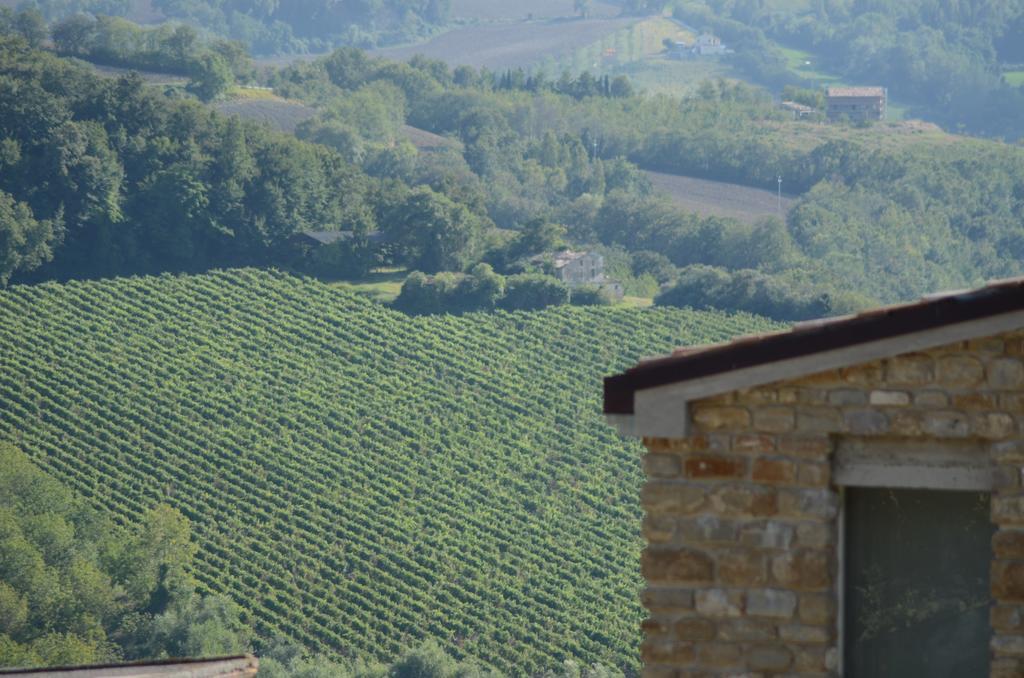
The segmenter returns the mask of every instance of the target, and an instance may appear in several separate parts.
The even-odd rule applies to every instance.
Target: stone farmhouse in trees
[[[827,115],[830,120],[838,120],[845,119],[853,121],[881,120],[885,118],[887,102],[887,90],[883,87],[830,87],[826,89]]]
[[[608,291],[618,298],[623,296],[622,285],[617,281],[609,279],[605,274],[605,265],[604,258],[601,254],[594,252],[581,252],[569,250],[565,250],[554,255],[552,263],[555,277],[571,288],[577,288],[583,286],[593,286]]]
[[[667,53],[670,58],[679,60],[702,56],[717,56],[732,53],[732,50],[722,43],[721,38],[705,33],[700,36],[692,43],[677,41],[670,45]]]
[[[668,357],[647,361],[605,381],[604,407],[607,418],[627,435],[642,437],[646,446],[642,570],[646,581],[643,656],[646,676],[720,675],[881,676],[1024,676],[1024,282],[1022,278],[853,316],[801,324],[789,331],[680,350]]]

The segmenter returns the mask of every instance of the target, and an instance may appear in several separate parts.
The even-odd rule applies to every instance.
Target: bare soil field
[[[571,17],[575,15],[573,0],[520,0],[513,2],[506,0],[452,0],[451,17],[456,20],[463,19],[486,21],[522,21],[530,18],[537,19],[564,17]],[[592,18],[617,16],[620,12],[620,8],[608,2],[597,1],[592,3],[590,14]]]
[[[770,216],[779,216],[777,194],[771,191],[733,184],[649,171],[644,171],[656,189],[669,195],[674,203],[685,210],[707,216],[729,217],[751,224],[762,218]],[[783,214],[787,213],[795,205],[796,197],[783,194],[782,201]]]
[[[630,17],[610,19],[574,19],[520,22],[509,24],[486,24],[459,28],[420,44],[374,50],[373,54],[395,60],[405,60],[417,54],[444,61],[452,65],[467,65],[495,70],[528,66],[548,57],[555,58],[568,55],[599,40],[605,35],[632,25],[638,19]]]
[[[244,119],[265,123],[273,129],[289,133],[293,132],[300,123],[316,115],[316,109],[297,102],[274,97],[264,98],[239,98],[214,104],[214,108],[225,115],[236,115]]]
[[[445,149],[449,148],[461,151],[463,146],[459,140],[435,134],[426,130],[407,125],[403,125],[401,131],[407,140],[415,146],[418,150],[426,152]]]

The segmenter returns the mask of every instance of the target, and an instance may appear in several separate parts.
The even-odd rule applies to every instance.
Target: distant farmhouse
[[[791,101],[782,101],[778,107],[782,110],[791,113],[794,119],[804,119],[811,118],[817,112],[815,108],[806,105]]]
[[[694,44],[678,41],[672,43],[668,49],[668,57],[675,59],[683,59],[707,56],[718,56],[734,52],[724,45],[719,37],[705,33],[698,37]]]
[[[883,87],[829,87],[826,92],[827,108],[827,115],[830,120],[840,120],[844,119],[855,122],[873,120],[881,120],[885,117],[887,101],[887,90]]]
[[[572,289],[584,286],[593,286],[609,293],[616,298],[622,298],[624,292],[621,283],[606,277],[604,267],[604,257],[596,252],[581,252],[566,250],[555,254],[553,261],[554,276]]]

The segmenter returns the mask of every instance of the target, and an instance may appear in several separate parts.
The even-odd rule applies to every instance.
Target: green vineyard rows
[[[200,549],[194,573],[204,589],[233,597],[260,634],[289,636],[316,652],[386,659],[419,638],[434,637],[456,657],[474,657],[515,675],[537,673],[571,658],[637,671],[639,630],[639,445],[621,438],[600,419],[601,377],[680,344],[704,343],[774,326],[756,317],[669,309],[558,308],[546,312],[410,318],[336,288],[283,274],[241,270],[186,277],[169,276],[19,287],[0,293],[0,437],[22,447],[44,468],[121,522],[130,522],[155,503],[167,502],[189,516]]]

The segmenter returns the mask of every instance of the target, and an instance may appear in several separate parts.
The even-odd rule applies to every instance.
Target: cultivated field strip
[[[291,636],[313,650],[337,655],[387,658],[419,638],[434,637],[456,656],[473,656],[513,674],[536,674],[569,658],[638,669],[639,449],[600,421],[600,378],[644,356],[770,327],[760,318],[675,310],[559,308],[547,312],[411,318],[314,281],[248,269],[185,277],[168,276],[15,288],[0,294],[0,436],[24,448],[46,469],[124,523],[158,502],[168,502],[190,517],[200,550],[194,571],[204,589],[232,596],[261,633]]]

